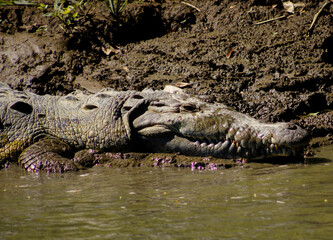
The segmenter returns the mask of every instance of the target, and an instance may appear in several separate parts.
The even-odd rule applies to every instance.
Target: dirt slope
[[[281,1],[276,0],[226,1],[189,1],[184,2],[178,1],[138,1],[128,4],[121,18],[121,24],[113,19],[103,6],[97,7],[93,18],[89,21],[75,34],[69,37],[64,35],[56,19],[42,17],[42,12],[34,7],[15,6],[0,8],[0,80],[18,89],[32,91],[41,94],[65,94],[76,89],[85,89],[92,92],[104,87],[112,87],[119,90],[152,88],[160,89],[169,84],[189,83],[184,90],[194,94],[208,94],[212,101],[222,102],[240,111],[266,121],[294,121],[308,129],[312,136],[325,136],[332,141],[333,123],[333,73],[332,4],[321,13],[310,35],[308,30],[315,14],[319,11],[324,1],[302,1],[300,5],[296,5],[294,13],[287,13]],[[261,24],[254,23],[286,15],[285,18]]]

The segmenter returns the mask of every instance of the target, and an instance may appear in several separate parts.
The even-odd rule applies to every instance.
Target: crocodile
[[[93,149],[103,151],[170,153],[178,153],[191,156],[213,156],[219,158],[258,160],[274,157],[289,157],[300,156],[308,141],[308,135],[306,131],[293,123],[288,122],[266,123],[236,111],[220,103],[208,103],[203,96],[193,96],[180,91],[156,91],[147,89],[142,91],[117,91],[107,88],[93,94],[77,91],[64,96],[40,95],[25,91],[14,90],[4,83],[0,83],[0,161],[3,166],[8,162],[18,162],[24,169],[32,171],[62,172],[79,170],[82,166],[73,159],[73,153],[83,149]]]

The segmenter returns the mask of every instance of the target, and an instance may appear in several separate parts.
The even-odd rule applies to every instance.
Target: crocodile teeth
[[[208,143],[204,142],[199,145],[202,147],[206,147],[208,145],[206,144]]]
[[[229,148],[230,146],[230,140],[226,140],[222,145],[222,150],[225,150]]]
[[[279,142],[273,137],[271,137],[271,143],[273,144],[277,144]]]
[[[234,142],[230,145],[229,150],[229,152],[233,154],[237,149],[236,145]]]
[[[214,148],[215,144],[213,143],[211,143],[207,146],[210,148]]]
[[[193,142],[196,148],[203,152],[208,153],[213,153],[214,151],[223,152],[227,152],[232,155],[235,155],[245,157],[257,157],[274,154],[279,155],[296,155],[296,149],[291,149],[285,146],[283,147],[278,145],[273,137],[268,138],[264,137],[263,141],[267,143],[264,147],[261,140],[259,144],[262,146],[258,146],[258,143],[255,141],[246,140],[242,139],[237,140],[227,139],[224,141],[213,140],[205,138],[206,139],[200,139]]]
[[[237,153],[240,154],[241,154],[243,149],[241,149],[243,148],[239,146],[237,149]]]
[[[251,149],[251,153],[254,157],[256,153],[256,148],[252,147]]]
[[[292,148],[291,150],[294,157],[295,155],[296,157],[296,149]]]
[[[228,132],[226,137],[230,139],[234,139],[235,134],[237,131],[237,130],[231,127]]]
[[[243,148],[247,148],[248,145],[248,141],[246,140],[241,140],[240,143]]]
[[[221,148],[222,144],[222,142],[218,142],[215,146],[215,149],[217,149]]]
[[[250,157],[250,152],[247,150],[245,154],[245,155],[247,158]]]
[[[271,149],[267,147],[266,150],[266,154],[270,154],[271,153]]]

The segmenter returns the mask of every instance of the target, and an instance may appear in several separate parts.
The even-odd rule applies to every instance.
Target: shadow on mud
[[[325,158],[318,158],[313,157],[305,159],[304,163],[307,164],[317,164],[324,163],[328,163],[332,162],[332,160]]]
[[[312,157],[308,158],[298,157],[288,157],[284,158],[276,158],[257,160],[258,161],[253,160],[248,163],[262,163],[278,165],[291,164],[318,164],[332,162],[332,160],[325,158]]]

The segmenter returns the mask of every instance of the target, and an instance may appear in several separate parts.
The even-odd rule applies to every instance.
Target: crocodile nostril
[[[197,109],[196,105],[188,103],[181,105],[180,108],[181,111],[192,112],[198,111],[197,110]]]
[[[297,126],[295,124],[291,123],[289,123],[287,127],[289,130],[296,130],[297,128]]]

